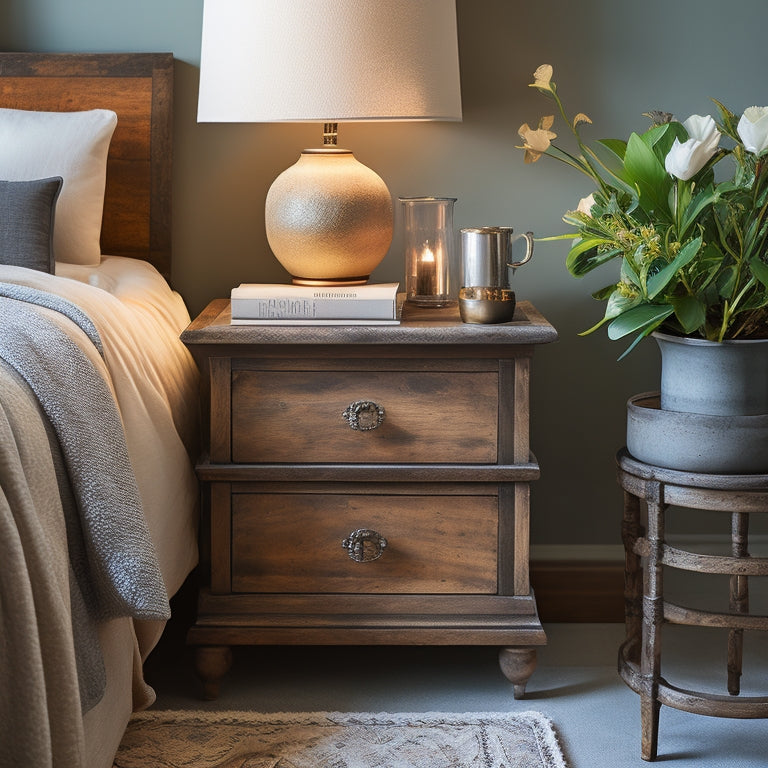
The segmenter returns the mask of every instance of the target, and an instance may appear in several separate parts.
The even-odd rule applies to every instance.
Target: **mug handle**
[[[512,243],[521,238],[526,238],[526,253],[524,258],[520,261],[508,263],[507,266],[514,269],[523,265],[531,259],[534,249],[534,239],[533,232],[529,231],[514,237],[513,236]]]

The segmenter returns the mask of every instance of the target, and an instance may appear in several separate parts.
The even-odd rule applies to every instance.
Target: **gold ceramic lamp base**
[[[387,253],[393,235],[393,216],[391,196],[384,182],[374,171],[357,161],[351,151],[332,147],[304,150],[296,163],[281,174],[273,183],[266,197],[265,218],[267,239],[275,256],[292,277],[294,283],[306,285],[356,285],[365,283]]]
[[[313,287],[344,286],[349,286],[362,285],[368,282],[370,275],[354,277],[319,279],[305,278],[293,276],[291,282],[296,285],[301,285]]]

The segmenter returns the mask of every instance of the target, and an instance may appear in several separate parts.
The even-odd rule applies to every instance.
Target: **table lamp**
[[[323,147],[303,150],[297,162],[275,179],[266,197],[265,218],[267,239],[274,254],[296,283],[312,285],[351,285],[364,283],[387,253],[393,233],[392,197],[381,177],[355,159],[352,151],[337,147],[337,123],[351,121],[461,120],[461,106],[455,0],[204,0],[198,122],[315,122],[324,124]]]

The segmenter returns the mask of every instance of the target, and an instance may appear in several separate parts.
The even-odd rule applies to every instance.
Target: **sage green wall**
[[[457,0],[464,122],[341,126],[341,142],[386,179],[393,196],[430,194],[456,197],[455,226],[503,224],[545,235],[566,231],[559,217],[592,190],[587,180],[546,158],[535,165],[524,166],[516,129],[524,122],[533,123],[550,109],[550,103],[527,85],[536,66],[551,62],[561,94],[572,112],[585,111],[595,124],[583,133],[594,138],[625,135],[648,124],[642,112],[660,108],[681,117],[711,111],[709,97],[717,97],[738,112],[752,104],[768,104],[767,3],[763,0],[580,0],[554,0],[537,4],[508,0]],[[0,0],[0,49],[15,51],[172,51],[177,59],[174,164],[174,283],[194,313],[241,281],[282,281],[287,277],[269,252],[264,233],[263,206],[269,183],[296,159],[301,148],[318,144],[319,127],[311,125],[197,125],[196,107],[202,0]],[[623,443],[626,399],[633,394],[657,388],[658,354],[651,341],[622,363],[615,362],[623,347],[608,342],[602,333],[583,339],[576,334],[600,318],[602,306],[590,298],[590,292],[614,280],[612,273],[575,281],[563,266],[567,245],[540,244],[531,263],[518,271],[514,281],[518,298],[531,300],[559,330],[560,341],[536,352],[533,376],[533,446],[542,467],[542,479],[533,486],[533,545],[614,545],[619,542],[621,497],[614,480],[613,456]],[[391,251],[373,277],[377,280],[402,280],[402,261],[397,234]]]

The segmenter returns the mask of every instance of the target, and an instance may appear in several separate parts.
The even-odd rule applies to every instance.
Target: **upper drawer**
[[[426,372],[422,371],[306,371],[237,370],[232,373],[232,461],[239,463],[284,462],[289,463],[495,463],[497,458],[499,384],[497,371]],[[374,429],[355,429],[343,414],[357,401],[371,402],[383,410],[383,419]]]

